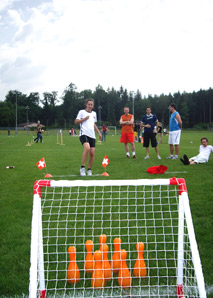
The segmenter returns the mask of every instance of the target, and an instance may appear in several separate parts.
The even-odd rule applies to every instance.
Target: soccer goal
[[[100,180],[88,181],[44,180],[36,181],[34,187],[31,244],[31,259],[29,293],[29,297],[143,297],[206,297],[203,273],[194,231],[185,179],[179,178],[165,179],[113,180]],[[112,270],[111,278],[105,280],[101,287],[94,287],[95,272],[104,273],[104,265],[98,269],[95,262],[92,273],[85,271],[85,262],[87,254],[85,243],[93,243],[92,252],[92,257],[95,251],[100,250],[100,238],[102,234],[107,235],[103,238],[108,247],[108,259],[113,270],[112,256],[115,252],[115,239],[119,239],[121,244],[117,252],[126,251],[126,259],[119,263],[120,267],[116,273]],[[78,278],[68,279],[68,268],[73,264],[78,267]],[[124,263],[126,264],[125,270],[129,272],[129,284],[125,288],[121,283],[124,273]],[[139,242],[143,243],[142,257],[138,257],[137,247]],[[143,274],[136,274],[135,267],[142,267]],[[68,250],[75,253],[75,258],[71,260]],[[136,265],[136,260],[143,258],[143,265],[140,259]]]
[[[116,126],[107,126],[108,130],[107,131],[107,135],[113,135],[113,136],[117,134],[117,130]],[[102,127],[103,126],[98,126],[98,127],[101,132]]]

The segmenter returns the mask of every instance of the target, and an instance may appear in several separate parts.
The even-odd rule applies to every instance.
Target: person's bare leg
[[[179,153],[179,145],[175,145],[175,153],[178,157]]]
[[[134,143],[130,143],[131,147],[131,151],[134,152],[135,152],[135,144]]]
[[[88,168],[91,169],[92,169],[93,164],[95,156],[95,147],[91,147],[93,148],[90,148],[89,157]]]
[[[173,155],[174,151],[174,145],[172,144],[170,144],[170,155]]]
[[[191,159],[190,159],[189,158],[190,165],[193,165],[197,163],[193,160]]]
[[[84,151],[83,152],[82,157],[82,161],[81,165],[84,166],[85,166],[86,161],[89,153],[90,151],[90,147],[89,142],[88,144],[87,142],[83,144]]]
[[[159,156],[159,153],[158,146],[156,146],[155,149],[157,156]]]
[[[146,156],[150,157],[149,156],[149,147],[146,147]]]
[[[126,153],[130,152],[129,151],[128,143],[124,143]]]

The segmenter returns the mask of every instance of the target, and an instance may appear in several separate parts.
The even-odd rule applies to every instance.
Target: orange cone
[[[140,242],[139,241],[136,245],[137,253],[137,258],[134,266],[134,270],[133,272],[135,276],[140,277],[145,277],[147,273],[145,262],[143,256],[144,247],[144,243]]]
[[[112,278],[112,271],[108,258],[108,245],[106,244],[101,244],[101,250],[103,254],[102,262],[102,266],[104,274],[104,278],[107,280],[113,279]]]
[[[87,252],[87,254],[85,260],[84,267],[85,271],[89,273],[93,273],[94,269],[94,260],[92,252],[93,248],[93,241],[91,240],[87,240],[85,244]]]
[[[95,267],[92,275],[91,284],[93,288],[99,289],[104,287],[105,283],[104,275],[102,267],[102,252],[100,250],[96,250],[94,254],[95,263]]]
[[[119,271],[118,278],[118,282],[120,286],[124,288],[128,288],[131,287],[132,283],[132,280],[130,272],[128,267],[126,263],[127,253],[125,249],[123,249],[120,251],[121,265],[121,269]]]
[[[114,244],[114,253],[112,257],[111,263],[111,267],[114,273],[117,273],[121,267],[120,250],[121,243],[121,239],[119,238],[115,238],[113,242]]]
[[[69,257],[70,257],[70,261],[67,272],[67,282],[70,283],[74,284],[80,280],[80,272],[77,264],[75,259],[76,255],[76,248],[74,246],[70,246],[68,249]]]

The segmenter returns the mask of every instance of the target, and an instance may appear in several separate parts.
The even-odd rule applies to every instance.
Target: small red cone
[[[110,175],[106,172],[105,172],[100,175],[102,176],[108,176]]]
[[[47,174],[46,173],[45,178],[49,178],[53,176],[51,174]]]

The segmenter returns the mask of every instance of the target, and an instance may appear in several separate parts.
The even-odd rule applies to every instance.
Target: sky
[[[118,91],[121,85],[130,92],[139,90],[143,96],[166,94],[178,92],[192,92],[213,87],[213,0],[42,0],[0,0],[0,101],[4,100],[9,90],[18,90],[27,95],[31,92],[40,92],[38,93],[57,91],[59,98],[71,82],[76,85],[78,91],[89,89],[94,90],[99,84],[106,90],[113,87]]]

